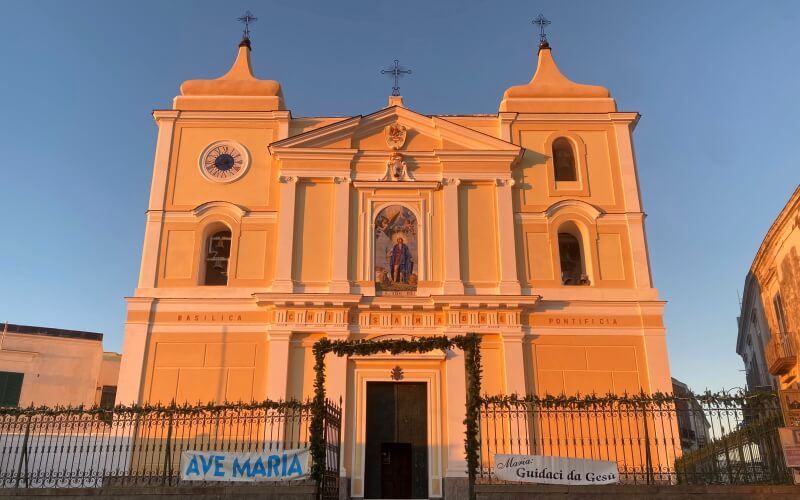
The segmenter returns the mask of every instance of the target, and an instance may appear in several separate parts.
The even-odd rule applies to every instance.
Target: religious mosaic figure
[[[407,208],[400,205],[391,205],[381,210],[375,218],[375,233],[374,260],[376,289],[384,291],[406,291],[411,292],[416,290],[418,278],[416,266],[417,260],[417,223],[416,216]]]

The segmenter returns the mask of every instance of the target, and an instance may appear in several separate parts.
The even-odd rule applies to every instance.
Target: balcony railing
[[[791,333],[779,333],[765,346],[765,355],[769,372],[773,375],[783,375],[787,373],[796,366],[797,361],[795,343]]]

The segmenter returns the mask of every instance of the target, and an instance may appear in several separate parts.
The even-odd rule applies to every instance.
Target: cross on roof
[[[532,22],[532,24],[538,25],[540,30],[540,44],[548,44],[545,32],[545,27],[552,23],[547,19],[540,13]]]
[[[258,18],[252,15],[252,13],[248,10],[243,16],[238,18],[238,21],[242,22],[245,26],[243,33],[243,39],[249,39],[250,32],[249,29],[249,24],[258,20]]]
[[[409,69],[407,69],[399,65],[399,61],[395,59],[393,66],[381,71],[381,74],[387,74],[394,78],[394,85],[392,89],[392,96],[400,96],[400,89],[398,83],[400,77],[404,74],[410,74],[413,72]]]

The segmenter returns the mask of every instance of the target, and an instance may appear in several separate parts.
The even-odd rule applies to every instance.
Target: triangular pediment
[[[337,149],[345,151],[388,151],[393,149],[386,138],[386,130],[390,125],[399,124],[406,128],[406,137],[399,150],[404,152],[425,151],[469,151],[519,153],[520,147],[511,143],[455,123],[442,117],[422,115],[403,107],[392,106],[371,114],[351,117],[271,144],[269,149],[274,152],[287,152],[293,150],[302,150]]]

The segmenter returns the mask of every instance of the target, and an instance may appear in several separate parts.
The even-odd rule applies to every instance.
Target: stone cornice
[[[800,227],[800,186],[799,184],[778,216],[768,230],[752,262],[750,270],[754,274],[762,281],[764,276],[770,273],[765,269],[776,264],[772,261],[774,257],[773,249],[779,245],[778,236],[784,229],[788,225],[794,222]]]

